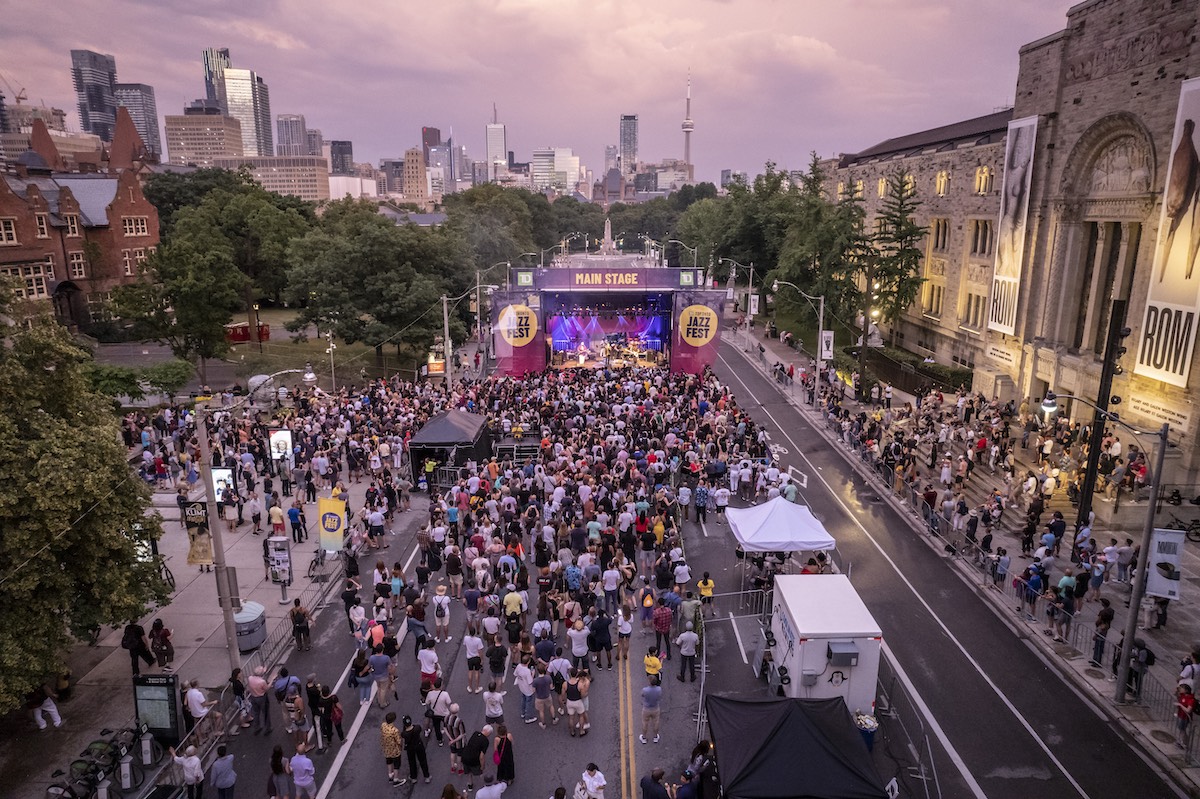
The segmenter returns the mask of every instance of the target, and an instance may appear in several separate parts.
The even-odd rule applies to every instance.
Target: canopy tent
[[[731,528],[742,549],[748,552],[783,552],[829,550],[836,548],[836,542],[806,506],[793,503],[782,497],[777,497],[763,504],[746,508],[727,507],[726,516]]]
[[[815,700],[796,699],[756,701],[710,696],[706,699],[707,718],[716,754],[721,785],[726,799],[884,799],[888,796],[865,744],[842,698]]]
[[[491,439],[487,434],[485,418],[480,415],[458,410],[450,410],[434,415],[408,442],[410,456],[415,470],[420,471],[426,458],[432,458],[441,465],[448,467],[461,466],[469,459],[482,461],[489,457],[491,450]]]

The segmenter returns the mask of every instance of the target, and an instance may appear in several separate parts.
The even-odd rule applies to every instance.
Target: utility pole
[[[1105,428],[1112,391],[1112,383],[1117,367],[1117,362],[1125,350],[1120,341],[1130,334],[1128,328],[1124,328],[1127,304],[1127,300],[1117,299],[1112,301],[1103,363],[1090,431],[1088,456],[1085,467],[1083,483],[1080,488],[1080,495],[1076,531],[1089,523],[1090,519]]]
[[[859,351],[859,386],[855,386],[856,398],[860,400],[865,393],[861,387],[865,387],[866,373],[866,355],[868,347],[874,285],[875,270],[873,252],[865,256],[868,260],[867,264],[863,306],[862,336]]]
[[[327,331],[328,348],[327,349],[330,359],[332,393],[336,394],[337,390],[334,363],[334,352],[336,346],[333,340],[333,332],[332,327]]]
[[[443,314],[444,359],[445,362],[444,371],[445,380],[449,392],[453,382],[453,348],[450,335],[449,312],[449,299],[447,295],[442,294]]]
[[[231,670],[241,667],[232,600],[236,586],[232,585],[226,563],[222,524],[218,516],[215,489],[212,473],[212,455],[207,421],[208,411],[207,402],[196,406],[196,420],[200,454],[199,459],[206,497],[205,502],[209,532],[212,540],[213,562],[219,604],[221,608]]]

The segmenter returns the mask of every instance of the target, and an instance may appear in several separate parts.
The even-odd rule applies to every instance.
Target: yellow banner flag
[[[342,549],[345,529],[345,502],[339,499],[327,498],[317,498],[321,547],[328,552],[335,552]]]

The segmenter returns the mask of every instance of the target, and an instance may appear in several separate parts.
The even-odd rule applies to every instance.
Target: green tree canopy
[[[119,625],[143,616],[151,604],[166,602],[168,594],[155,565],[139,560],[138,543],[125,533],[138,520],[145,526],[145,536],[162,534],[156,519],[143,516],[150,502],[148,489],[130,468],[111,404],[94,390],[84,370],[90,359],[52,319],[41,317],[28,327],[6,326],[3,331],[6,340],[0,350],[0,471],[6,478],[0,485],[0,654],[0,714],[19,708],[24,694],[61,672],[68,646],[104,625]]]
[[[199,205],[211,191],[218,189],[230,192],[239,191],[257,186],[247,169],[235,171],[210,167],[198,169],[190,173],[172,172],[157,173],[149,176],[143,188],[145,196],[157,208],[164,239],[168,237],[177,213],[185,208],[193,208]]]
[[[314,323],[333,330],[336,336],[350,342],[362,341],[377,347],[386,342],[407,345],[414,349],[427,348],[443,327],[439,300],[442,293],[460,293],[475,282],[466,249],[456,229],[396,225],[377,213],[372,202],[343,199],[329,204],[314,230],[293,242],[289,252],[288,299],[301,308],[290,328],[298,330]]]
[[[879,310],[881,320],[892,324],[892,335],[894,343],[899,317],[918,299],[924,279],[919,275],[923,253],[919,246],[929,229],[916,223],[915,215],[921,204],[910,176],[896,170],[887,177],[887,188],[877,220],[877,228],[873,241],[877,254],[873,280],[878,286],[874,303]]]

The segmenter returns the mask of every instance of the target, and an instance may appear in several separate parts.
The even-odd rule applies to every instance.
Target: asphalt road
[[[766,377],[748,365],[730,343],[723,343],[715,370],[754,417],[767,425],[773,442],[787,448],[781,463],[798,469],[809,477],[804,498],[837,541],[841,557],[851,566],[851,580],[881,626],[886,645],[929,712],[923,721],[932,741],[944,796],[1159,797],[1179,796],[1095,708],[1107,697],[1081,697],[1053,671],[1052,665],[975,594],[981,589],[964,584],[944,559],[886,504],[861,484],[844,461]],[[732,546],[727,527],[719,527],[721,545]],[[707,541],[714,542],[714,525],[709,524]]]

